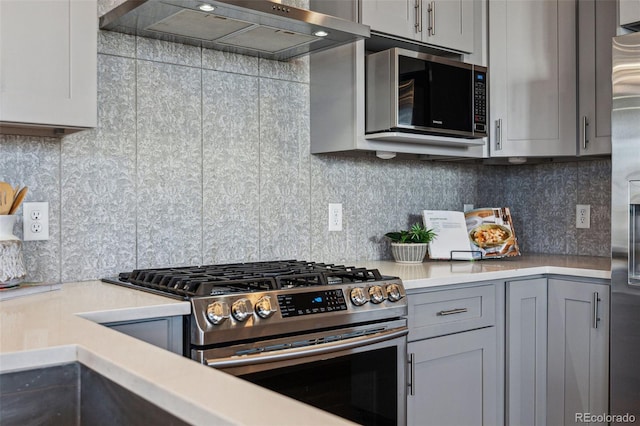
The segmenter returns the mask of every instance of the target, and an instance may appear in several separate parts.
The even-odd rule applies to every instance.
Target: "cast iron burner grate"
[[[146,269],[136,270],[130,273],[120,273],[119,281],[133,285],[187,298],[203,296],[229,294],[239,292],[251,292],[303,287],[322,286],[356,282],[379,281],[382,277],[377,269],[358,268],[349,266],[291,260],[275,261],[182,267]]]

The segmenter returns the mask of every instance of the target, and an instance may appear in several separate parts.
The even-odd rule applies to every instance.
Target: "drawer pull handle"
[[[410,371],[409,373],[409,377],[410,383],[408,384],[409,390],[409,395],[414,397],[415,393],[415,354],[410,352],[408,362]]]
[[[456,308],[458,309],[453,309],[449,310],[441,311],[436,314],[439,316],[443,316],[457,314],[469,312],[467,308]]]

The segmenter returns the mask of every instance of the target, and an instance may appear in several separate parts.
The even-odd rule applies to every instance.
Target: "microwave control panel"
[[[474,70],[474,88],[473,92],[474,104],[474,115],[473,119],[474,127],[474,133],[480,133],[486,135],[487,131],[486,108],[486,99],[487,95],[486,86],[486,72],[484,71]]]

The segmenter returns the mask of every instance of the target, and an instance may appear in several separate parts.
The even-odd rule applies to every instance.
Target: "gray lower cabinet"
[[[141,320],[116,322],[102,324],[115,330],[169,351],[182,355],[183,353],[183,316],[172,316],[174,317],[157,318]]]
[[[482,329],[433,338],[409,343],[408,348],[411,371],[407,403],[407,413],[408,425],[497,425],[497,400],[496,327],[489,327]]]
[[[506,282],[505,363],[506,387],[505,391],[506,423],[513,425],[546,425],[547,339],[547,278],[538,278]]]
[[[607,285],[556,279],[548,279],[548,325],[547,416],[547,423],[551,425],[584,424],[578,417],[581,413],[601,414],[608,412],[608,375],[609,317],[609,297],[610,287]]]
[[[507,424],[522,425],[565,425],[582,423],[580,415],[587,414],[600,415],[608,412],[609,285],[580,279],[562,279],[541,277],[510,281],[506,283],[505,354],[505,411]]]
[[[409,333],[408,356],[409,361],[407,411],[407,425],[498,425],[498,409],[501,405],[498,400],[498,339],[496,323],[496,302],[498,287],[494,282],[451,287],[445,290],[427,291],[409,295]]]

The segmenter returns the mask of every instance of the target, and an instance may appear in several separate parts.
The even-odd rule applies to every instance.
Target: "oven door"
[[[354,327],[296,336],[247,345],[238,345],[233,348],[239,355],[217,358],[214,354],[216,350],[205,351],[203,361],[207,364],[256,384],[358,423],[369,425],[402,425],[406,423],[406,357],[407,333],[406,320],[399,320],[391,323]]]

